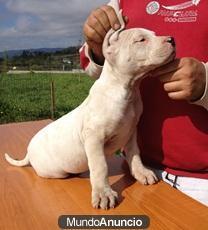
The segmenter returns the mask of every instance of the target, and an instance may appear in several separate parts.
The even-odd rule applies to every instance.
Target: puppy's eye
[[[144,38],[142,38],[138,41],[141,42],[145,42],[147,40]]]
[[[141,43],[146,41],[146,39],[145,38],[141,38],[139,39],[134,41],[134,43]]]

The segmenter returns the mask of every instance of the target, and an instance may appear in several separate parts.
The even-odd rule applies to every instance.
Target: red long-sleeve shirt
[[[143,114],[138,125],[138,142],[140,147],[142,160],[145,164],[154,167],[163,169],[170,173],[177,175],[204,178],[208,178],[208,112],[207,108],[208,100],[208,93],[206,92],[203,99],[197,103],[192,104],[186,101],[179,101],[171,100],[164,90],[161,82],[155,78],[147,78],[143,80],[140,88],[144,109]],[[118,1],[111,1],[111,4],[117,11],[116,7],[120,7],[123,11],[123,15],[128,16],[129,20],[126,28],[140,27],[149,29],[156,32],[157,35],[169,35],[175,38],[177,50],[177,57],[193,57],[204,62],[208,62],[208,25],[207,14],[208,6],[206,0],[163,0],[159,1],[143,0],[142,1],[134,0],[129,1],[124,0]],[[87,46],[84,46],[81,52],[81,63],[83,67],[91,75],[98,75],[101,68],[94,63],[90,58]]]

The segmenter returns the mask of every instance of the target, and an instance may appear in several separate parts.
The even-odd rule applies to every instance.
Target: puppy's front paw
[[[151,185],[157,182],[158,180],[157,176],[155,174],[152,170],[148,169],[145,167],[139,168],[139,167],[136,169],[132,170],[132,174],[135,178],[138,181],[142,184],[145,185],[149,185],[147,184]]]
[[[118,196],[117,192],[113,191],[109,186],[109,188],[99,189],[93,189],[92,194],[92,205],[94,208],[98,208],[100,207],[102,209],[114,208],[116,204],[116,199],[117,201]]]

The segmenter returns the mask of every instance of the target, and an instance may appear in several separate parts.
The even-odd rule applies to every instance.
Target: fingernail
[[[114,23],[114,29],[117,30],[120,28],[120,25],[116,23],[115,25]]]

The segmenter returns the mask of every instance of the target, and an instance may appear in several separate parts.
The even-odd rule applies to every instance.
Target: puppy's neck
[[[142,76],[146,74],[137,72],[139,73],[135,74],[127,73],[128,72],[123,73],[122,71],[108,63],[108,61],[105,61],[102,72],[100,78],[105,81],[111,84],[112,85],[114,84],[122,86],[127,89],[130,90],[133,88],[136,82],[140,82],[136,80],[141,79],[142,79]]]

